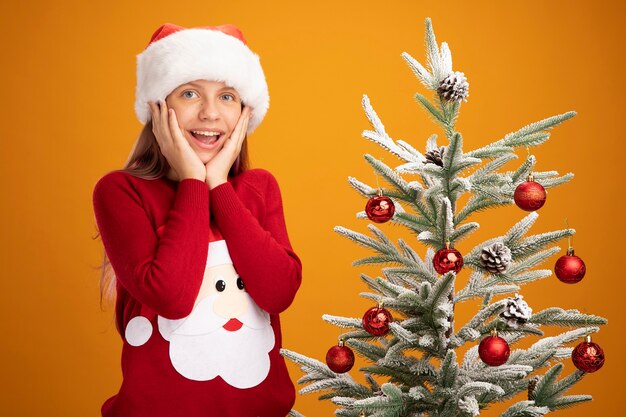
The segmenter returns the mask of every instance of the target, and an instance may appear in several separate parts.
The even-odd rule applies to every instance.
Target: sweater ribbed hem
[[[188,178],[179,182],[176,197],[176,204],[179,205],[197,208],[206,208],[208,205],[208,197],[209,193],[208,186],[205,182],[194,178]]]

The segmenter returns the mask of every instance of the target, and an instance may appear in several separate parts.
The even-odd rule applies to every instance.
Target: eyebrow
[[[236,92],[236,90],[232,87],[226,86],[221,88],[217,91],[230,90]],[[185,84],[188,85],[190,85],[199,88],[201,88],[201,85],[195,82],[189,82]]]

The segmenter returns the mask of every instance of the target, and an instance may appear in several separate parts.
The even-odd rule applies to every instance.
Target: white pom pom
[[[133,346],[140,346],[146,343],[149,339],[152,333],[153,329],[151,324],[149,320],[145,317],[141,316],[137,316],[130,320],[126,327],[125,334],[126,341]]]

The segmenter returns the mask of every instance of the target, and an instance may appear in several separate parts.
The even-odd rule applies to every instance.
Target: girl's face
[[[223,82],[200,80],[196,80],[179,86],[166,97],[167,107],[174,109],[179,126],[188,142],[205,165],[221,150],[226,138],[230,137],[240,116],[242,107],[241,98],[234,88],[226,86]]]

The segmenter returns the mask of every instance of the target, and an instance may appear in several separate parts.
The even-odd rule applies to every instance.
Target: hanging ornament
[[[467,101],[467,97],[469,96],[469,84],[463,72],[451,72],[444,80],[442,80],[437,90],[440,97],[447,101],[460,101],[462,100]]]
[[[496,330],[494,329],[491,336],[485,337],[480,343],[478,348],[479,356],[484,363],[490,366],[499,366],[503,364],[508,360],[510,353],[510,349],[506,340],[498,336]]]
[[[507,322],[510,327],[515,328],[526,323],[532,315],[532,310],[527,303],[523,300],[523,296],[515,293],[515,298],[507,298],[507,304],[505,310],[499,315]]]
[[[382,189],[378,188],[378,195],[370,198],[366,204],[365,211],[368,218],[372,221],[378,223],[385,223],[393,217],[395,210],[395,206],[393,202],[390,198],[383,195]]]
[[[535,211],[541,208],[544,204],[547,197],[547,193],[543,186],[537,182],[535,182],[532,174],[529,174],[527,180],[516,187],[514,194],[514,200],[516,205],[523,210],[528,211]]]
[[[512,257],[510,249],[501,242],[497,242],[487,247],[483,247],[480,259],[481,265],[491,273],[504,273],[512,263]]]
[[[449,247],[449,242],[447,242],[444,248],[438,250],[433,258],[433,265],[438,274],[442,275],[453,270],[456,274],[460,271],[464,264],[462,256],[460,252],[455,249]]]
[[[556,261],[555,268],[555,273],[558,279],[564,283],[573,284],[582,280],[586,272],[586,266],[582,259],[574,254],[574,249],[570,246],[567,251],[567,254],[562,256]]]
[[[349,371],[353,367],[355,359],[354,353],[349,347],[345,346],[343,341],[344,340],[340,339],[338,345],[330,348],[327,353],[326,358],[326,362],[328,366],[333,372],[338,373],[344,373]]]
[[[389,331],[389,326],[392,321],[393,323],[393,317],[389,311],[382,307],[382,303],[377,307],[373,307],[366,311],[362,319],[363,328],[369,333],[375,336],[381,336],[387,334]]]
[[[589,373],[597,371],[603,366],[605,359],[603,350],[599,345],[591,341],[591,336],[587,336],[586,341],[582,342],[576,346],[572,352],[572,360],[575,366],[581,371]]]

